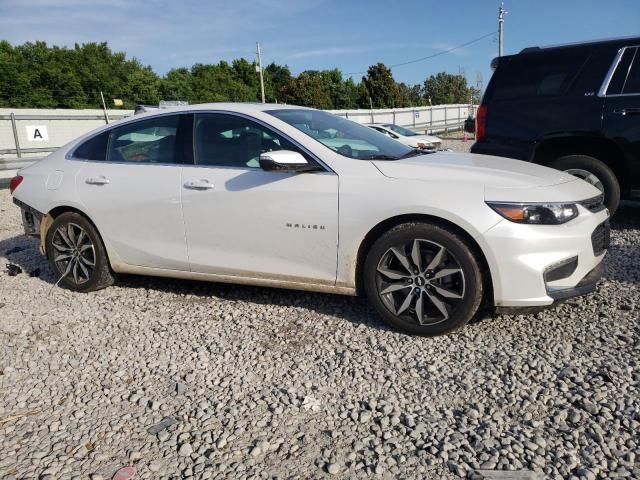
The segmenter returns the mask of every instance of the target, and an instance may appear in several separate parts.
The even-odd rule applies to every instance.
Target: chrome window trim
[[[278,134],[311,157],[318,165],[328,172],[335,173],[332,169],[317,156],[308,149],[279,129],[253,116],[242,113],[223,110],[193,110],[189,112],[194,114],[193,143],[193,164],[184,164],[184,166],[189,166],[203,168],[223,168],[227,169],[254,170],[260,170],[260,167],[244,167],[240,166],[236,167],[212,165],[198,165],[196,162],[196,146],[195,137],[196,133],[195,124],[195,115],[208,113],[215,114],[223,114],[235,116],[255,122],[269,130]]]
[[[640,45],[629,45],[619,49],[603,82],[598,93],[598,97],[615,97],[638,96],[640,93],[632,93],[606,94],[611,81],[626,50],[635,48],[636,50],[634,57],[629,66],[629,71],[637,59],[638,52],[640,52]]]

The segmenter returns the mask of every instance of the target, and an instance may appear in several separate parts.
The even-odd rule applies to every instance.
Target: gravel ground
[[[115,287],[89,294],[76,294],[53,286],[52,272],[37,253],[37,241],[22,236],[18,213],[6,190],[0,191],[0,396],[0,478],[109,478],[124,465],[134,465],[138,478],[434,478],[482,478],[475,470],[525,470],[537,472],[520,478],[640,478],[640,371],[638,362],[640,294],[640,207],[625,204],[614,222],[613,243],[606,260],[606,275],[598,292],[536,315],[488,317],[451,336],[430,339],[409,337],[384,327],[364,300],[348,297],[140,277],[124,277]],[[9,277],[3,266],[10,260],[25,271]]]

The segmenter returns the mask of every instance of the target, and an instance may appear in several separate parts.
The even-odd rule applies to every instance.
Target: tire
[[[110,268],[108,258],[102,241],[96,229],[91,222],[82,215],[75,212],[67,212],[58,216],[51,225],[46,235],[45,244],[47,257],[53,270],[57,283],[71,290],[81,292],[88,292],[101,289],[113,284],[115,280]]]
[[[365,260],[363,271],[363,283],[368,299],[383,319],[390,325],[407,333],[424,336],[435,336],[449,333],[466,325],[476,314],[483,298],[483,286],[481,270],[472,249],[463,237],[450,228],[427,223],[407,223],[396,226],[382,235],[371,247]]]
[[[550,166],[559,170],[563,170],[587,181],[603,191],[605,196],[604,203],[612,216],[619,206],[621,194],[619,181],[611,169],[604,163],[596,158],[584,155],[570,155],[557,158]]]

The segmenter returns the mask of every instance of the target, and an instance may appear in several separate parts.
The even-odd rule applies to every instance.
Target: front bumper
[[[501,311],[534,307],[548,307],[558,301],[592,292],[602,273],[602,262],[608,246],[609,236],[608,214],[606,210],[594,213],[580,206],[580,216],[564,225],[525,225],[513,223],[506,220],[500,222],[477,239],[484,251],[491,271],[493,287],[494,305]]]

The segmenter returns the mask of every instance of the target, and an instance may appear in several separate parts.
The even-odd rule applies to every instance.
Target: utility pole
[[[498,29],[499,57],[503,56],[504,50],[504,20],[506,12],[504,9],[504,4],[502,1],[499,8],[498,17]]]
[[[257,52],[258,64],[257,69],[259,73],[260,78],[261,96],[262,104],[263,102],[264,105],[265,101],[264,82],[263,73],[261,54],[260,44],[261,43],[257,42]]]

